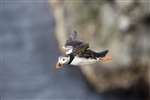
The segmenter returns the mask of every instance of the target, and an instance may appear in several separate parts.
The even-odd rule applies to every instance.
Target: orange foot
[[[98,58],[98,60],[104,62],[112,60],[112,55],[108,54],[106,56]]]

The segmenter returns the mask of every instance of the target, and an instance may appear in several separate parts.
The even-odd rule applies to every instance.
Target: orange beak
[[[63,65],[57,62],[56,67],[56,69],[62,68]]]

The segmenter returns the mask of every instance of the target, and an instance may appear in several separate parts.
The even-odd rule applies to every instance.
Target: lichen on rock
[[[144,79],[145,83],[150,84],[150,61],[149,63],[150,55],[150,44],[149,46],[150,38],[149,40],[150,34],[150,29],[148,28],[150,25],[150,9],[150,1],[134,0],[127,1],[117,0],[105,0],[107,1],[99,0],[88,1],[86,0],[70,0],[72,1],[66,0],[62,1],[56,0],[50,0],[50,6],[53,10],[56,26],[56,36],[58,40],[61,47],[65,41],[68,35],[71,31],[76,30],[79,32],[79,38],[86,42],[90,42],[90,48],[97,51],[105,49],[109,49],[113,57],[113,61],[107,63],[95,64],[87,66],[86,67],[82,66],[81,69],[84,74],[91,83],[95,86],[98,91],[103,91],[113,89],[121,88],[126,89],[131,87],[137,83],[142,78]]]

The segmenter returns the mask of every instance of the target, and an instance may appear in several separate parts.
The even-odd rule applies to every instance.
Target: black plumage
[[[96,52],[89,49],[89,44],[87,43],[82,42],[76,39],[77,37],[77,32],[76,31],[72,31],[74,32],[70,33],[69,37],[65,44],[65,47],[70,46],[74,47],[73,48],[73,52],[69,55],[73,56],[77,56],[86,58],[90,58],[95,59],[100,57],[104,57],[108,52],[108,50],[105,50],[100,52]]]
[[[86,50],[84,51],[86,52],[79,54],[81,55],[77,55],[80,57],[89,58],[95,59],[97,58],[104,57],[109,51],[110,50],[106,50],[99,52],[95,52],[89,49],[88,49]]]
[[[74,32],[70,33],[69,37],[65,44],[65,47],[70,46],[74,47],[73,48],[73,53],[71,54],[76,55],[81,55],[81,53],[84,53],[86,49],[87,50],[89,48],[89,44],[87,43],[81,42],[83,41],[76,40],[77,36],[77,32],[76,31],[72,31]]]

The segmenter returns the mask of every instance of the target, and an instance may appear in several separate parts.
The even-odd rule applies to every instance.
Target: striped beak
[[[58,62],[57,61],[56,68],[57,69],[64,67],[63,66],[63,64],[61,64]]]

